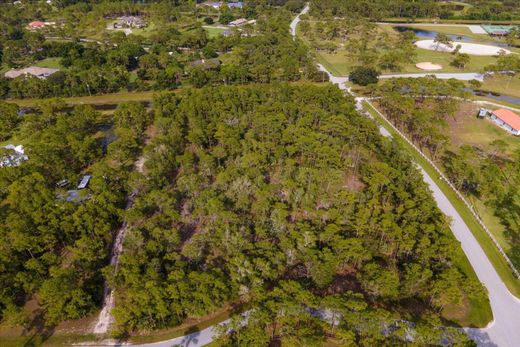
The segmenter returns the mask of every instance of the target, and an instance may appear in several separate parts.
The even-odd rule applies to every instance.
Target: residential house
[[[47,68],[33,66],[21,69],[12,69],[5,73],[4,76],[11,79],[16,78],[20,76],[27,75],[31,75],[41,79],[45,79],[49,76],[59,71],[59,69]]]
[[[37,30],[43,28],[47,26],[53,26],[57,23],[53,22],[47,22],[37,21],[33,21],[29,23],[27,27],[31,30]]]
[[[509,110],[505,109],[500,109],[493,111],[491,111],[490,115],[490,119],[491,119],[500,126],[512,134],[518,136],[520,135],[520,116]]]
[[[248,20],[244,18],[240,18],[236,20],[230,22],[229,25],[234,26],[240,26],[244,25],[248,23]]]

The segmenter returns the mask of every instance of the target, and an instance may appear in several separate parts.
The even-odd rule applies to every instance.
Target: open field
[[[61,58],[47,58],[37,62],[34,64],[35,66],[49,68],[62,69],[63,67],[60,63]]]
[[[419,153],[399,136],[390,126],[387,121],[380,116],[368,103],[364,103],[366,108],[376,120],[384,126],[393,136],[410,154],[415,161],[420,164],[433,180],[441,189],[453,205],[473,234],[491,262],[499,275],[513,295],[520,296],[520,281],[514,275],[507,263],[484,230],[480,226],[469,210],[445,181],[439,178],[434,169]],[[465,262],[462,263],[469,273],[474,272],[464,255]],[[483,310],[488,309],[488,304],[481,307],[477,306],[477,310]],[[484,313],[480,311],[478,315]]]
[[[485,79],[482,85],[479,89],[483,90],[511,96],[520,98],[520,77],[500,76],[496,76],[494,77],[490,77]],[[516,106],[520,108],[517,104]]]
[[[520,138],[512,135],[492,122],[490,119],[482,119],[475,117],[480,106],[470,103],[464,103],[461,107],[455,119],[449,119],[449,134],[451,146],[451,150],[455,151],[463,145],[467,145],[481,149],[489,153],[493,151],[490,143],[499,139],[506,143],[507,147],[503,155],[509,158],[515,151],[520,150]],[[498,218],[494,216],[494,212],[491,206],[487,206],[480,200],[472,197],[471,201],[476,207],[479,214],[504,250],[508,251],[511,247],[507,239],[504,234],[505,229]]]
[[[504,154],[508,156],[512,155],[515,151],[520,149],[520,138],[512,135],[503,129],[496,125],[490,119],[481,119],[476,117],[480,106],[471,103],[467,103],[462,105],[455,119],[452,118],[448,119],[449,125],[449,135],[451,139],[452,147],[456,149],[463,145],[468,145],[480,148],[486,151],[492,151],[490,143],[498,139],[502,140],[507,143],[508,147]],[[496,110],[498,107],[494,107]]]
[[[483,71],[485,66],[495,62],[496,58],[492,56],[479,56],[471,55],[469,63],[463,68],[458,68],[451,65],[454,58],[453,54],[445,52],[423,49],[417,47],[415,50],[416,56],[413,63],[403,65],[401,71],[383,71],[383,73],[405,73],[426,72],[417,68],[415,64],[421,62],[430,62],[442,65],[443,69],[437,72],[479,72]],[[344,76],[348,75],[352,68],[361,64],[354,58],[349,56],[349,52],[347,48],[338,48],[336,52],[332,53],[325,51],[315,51],[316,59],[330,70],[335,76]],[[398,35],[397,31],[393,29],[393,26],[384,24],[377,26],[382,33],[387,34],[392,40],[397,39]],[[438,27],[443,29],[448,28],[447,32],[453,33],[451,29],[458,29],[460,33],[455,34],[465,35],[472,32],[466,27]],[[297,27],[298,35],[307,43],[309,47],[313,47],[312,42],[302,35]],[[336,40],[333,42],[339,46],[345,42]],[[481,36],[488,37],[486,34]]]
[[[451,61],[453,60],[453,55],[449,53],[434,51],[418,48],[416,48],[417,55],[415,61],[418,62],[431,62],[435,64],[439,64],[443,66],[443,70],[439,70],[436,72],[478,72],[482,71],[484,66],[488,65],[494,62],[497,58],[486,56],[471,56],[471,59],[468,65],[463,69],[458,68],[451,65]],[[332,72],[336,71],[338,76],[343,76],[348,75],[351,69],[360,63],[347,56],[345,50],[338,50],[338,53],[317,52],[316,54],[321,62],[325,61],[324,66],[331,67]],[[397,73],[403,73],[426,72],[416,67],[415,64],[405,64],[402,70]]]
[[[208,33],[208,37],[211,38],[217,37],[223,33],[226,29],[224,29],[219,27],[209,26],[203,26],[204,30],[206,30]]]
[[[482,71],[484,66],[491,64],[497,59],[495,57],[485,56],[471,56],[471,59],[468,65],[463,69],[452,66],[451,63],[454,57],[451,53],[448,53],[417,48],[416,50],[417,56],[415,60],[418,62],[423,62],[428,61],[433,63],[442,65],[443,69],[438,72],[478,72]],[[419,69],[412,64],[407,64],[402,72],[425,72]]]
[[[155,92],[153,91],[144,91],[140,92],[124,92],[107,94],[101,95],[89,96],[62,98],[67,105],[88,104],[117,104],[122,102],[135,101],[151,101]],[[5,101],[17,104],[24,107],[33,107],[38,105],[43,99],[12,99]]]

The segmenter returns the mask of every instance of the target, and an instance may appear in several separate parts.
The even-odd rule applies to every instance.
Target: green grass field
[[[62,69],[63,67],[60,62],[61,58],[47,58],[37,62],[34,64],[35,66],[49,68]]]
[[[486,78],[482,85],[481,89],[485,91],[495,92],[500,94],[513,96],[520,98],[520,77],[499,76],[492,77]],[[516,107],[520,108],[520,105],[516,105]]]
[[[64,98],[65,103],[69,105],[86,104],[96,104],[100,105],[105,104],[118,104],[122,102],[135,101],[151,101],[155,92],[153,91],[144,91],[140,92],[124,92],[107,94],[92,96],[88,96]],[[43,99],[13,99],[6,101],[18,104],[19,106],[30,107],[37,106]]]
[[[415,61],[418,62],[430,62],[442,65],[443,69],[436,72],[479,72],[483,71],[484,66],[491,64],[496,61],[496,57],[476,56],[471,56],[471,59],[468,65],[463,69],[457,68],[451,65],[451,63],[454,57],[451,53],[440,52],[418,48],[416,48],[417,55]],[[346,55],[346,51],[339,49],[337,53],[333,53],[317,52],[316,54],[320,62],[325,62],[323,65],[330,67],[331,71],[334,75],[343,76],[348,75],[351,69],[355,66],[360,64]],[[395,73],[413,73],[426,72],[423,70],[419,69],[413,64],[406,64],[401,71]],[[394,73],[394,72],[387,71],[383,73]]]
[[[223,33],[226,29],[221,28],[217,27],[209,26],[203,26],[203,27],[208,33],[208,37],[211,38],[217,37]]]
[[[440,188],[450,201],[461,216],[483,249],[499,275],[513,295],[520,297],[520,280],[515,277],[509,266],[489,237],[481,227],[468,209],[448,185],[445,181],[440,179],[432,166],[391,128],[386,120],[381,117],[368,103],[364,103],[366,107],[379,123],[383,124],[386,129],[391,133],[396,140],[404,146],[416,162],[419,163]],[[473,272],[469,263],[466,258],[464,267],[468,268],[467,271]],[[488,310],[488,306],[484,305],[481,307],[476,307],[476,311],[484,310]],[[476,312],[474,316],[485,316],[483,312]]]

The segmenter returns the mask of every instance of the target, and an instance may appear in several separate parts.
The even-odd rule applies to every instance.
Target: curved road
[[[476,341],[479,346],[490,347],[520,347],[520,300],[512,295],[502,281],[481,247],[459,214],[438,186],[422,168],[425,182],[428,184],[439,207],[452,220],[451,228],[455,236],[460,242],[462,248],[480,280],[488,290],[491,307],[493,312],[494,319],[485,329],[477,329],[469,328],[465,330]],[[133,346],[150,347],[169,347],[173,345],[178,345],[184,347],[196,347],[203,346],[213,341],[217,334],[215,327],[210,327],[198,332],[172,339],[159,342]],[[320,69],[328,73],[331,82],[338,85],[340,89],[350,92],[345,85],[347,77],[335,77],[321,65]],[[295,36],[296,30],[300,15],[308,12],[310,7],[306,6],[290,25],[292,35]],[[357,107],[361,112],[361,99],[357,98]],[[382,131],[387,137],[390,133]],[[227,320],[218,325],[227,324]],[[105,345],[114,345],[108,343]]]
[[[520,300],[511,294],[499,276],[476,239],[459,214],[438,186],[421,167],[425,181],[429,186],[440,209],[452,219],[451,228],[455,236],[460,242],[462,248],[480,280],[488,290],[490,303],[494,319],[485,329],[466,329],[469,335],[476,341],[479,346],[520,347]],[[345,84],[348,79],[344,77],[335,77],[320,64],[320,70],[327,72],[332,83],[337,84],[340,88],[352,94]],[[291,24],[291,32],[294,33],[299,20],[299,15]],[[306,13],[308,8],[301,12]],[[357,105],[362,105],[358,101]]]

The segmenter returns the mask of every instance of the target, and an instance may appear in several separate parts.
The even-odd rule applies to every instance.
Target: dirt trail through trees
[[[103,306],[98,319],[94,327],[93,332],[96,334],[106,334],[113,320],[112,314],[112,310],[115,304],[113,289],[109,288],[108,283],[105,282],[104,289]],[[118,268],[119,258],[123,250],[123,244],[125,236],[129,228],[127,221],[124,221],[121,227],[117,232],[111,255],[110,264],[117,273]],[[143,173],[145,158],[143,153],[136,161],[134,165],[136,172]],[[138,190],[134,190],[128,197],[127,206],[126,204],[125,211],[132,207]]]

